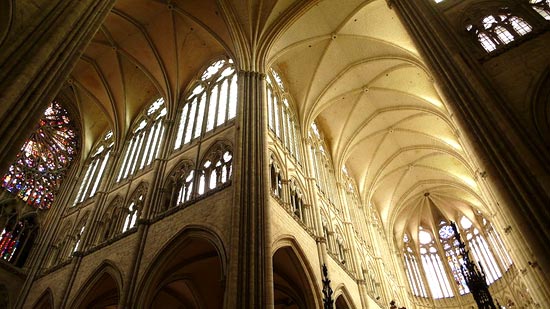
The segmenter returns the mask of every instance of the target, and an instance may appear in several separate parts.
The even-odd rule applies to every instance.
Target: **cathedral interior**
[[[550,37],[550,0],[41,0],[29,1],[1,0],[0,5],[0,262],[0,308],[475,308],[550,308]],[[497,307],[480,306],[463,265],[468,258],[476,265]],[[459,234],[469,253],[459,251]]]

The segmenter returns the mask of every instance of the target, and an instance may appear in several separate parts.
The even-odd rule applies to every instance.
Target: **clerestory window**
[[[467,25],[466,30],[472,34],[486,52],[491,52],[516,40],[532,31],[532,26],[522,18],[512,14],[508,8],[501,8],[498,14],[488,15],[484,16],[476,22]]]
[[[532,8],[538,13],[546,20],[550,20],[550,0],[530,0],[529,2]]]
[[[150,105],[136,121],[126,146],[116,181],[119,182],[133,175],[137,172],[151,165],[153,159],[158,158],[161,143],[163,139],[165,129],[163,121],[167,113],[163,98],[159,98]]]
[[[97,191],[105,173],[105,171],[108,162],[111,156],[111,150],[114,144],[112,131],[108,131],[97,144],[91,152],[89,162],[81,182],[75,199],[73,205],[80,203],[89,198],[93,197]]]
[[[300,150],[301,140],[299,129],[296,119],[295,113],[294,113],[289,100],[290,96],[285,88],[284,84],[280,76],[275,70],[271,69],[267,77],[267,89],[268,111],[268,126],[270,130],[290,154],[293,157],[300,163],[301,158],[301,154]]]
[[[178,129],[174,149],[177,150],[182,148],[182,146],[200,138],[204,134],[210,132],[234,119],[237,112],[238,85],[237,80],[237,74],[231,59],[227,60],[222,59],[215,62],[208,67],[197,81],[188,95],[183,106],[180,111],[180,116]]]

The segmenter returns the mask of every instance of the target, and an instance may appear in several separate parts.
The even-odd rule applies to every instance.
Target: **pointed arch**
[[[222,308],[225,295],[225,282],[227,257],[223,242],[218,232],[205,227],[192,225],[184,228],[171,239],[158,252],[153,261],[147,268],[138,289],[136,304],[142,304],[143,308],[158,307],[172,307],[176,306],[208,308]]]
[[[96,270],[95,270],[78,290],[76,298],[72,302],[70,308],[104,308],[110,306],[118,307],[120,293],[123,287],[123,277],[121,272],[114,262],[105,259]]]
[[[538,79],[532,92],[531,107],[533,120],[538,134],[543,140],[544,144],[550,147],[550,76],[550,67],[547,67]]]
[[[155,206],[154,213],[158,216],[172,208],[179,207],[192,201],[195,196],[195,181],[196,167],[194,161],[187,159],[183,159],[174,166],[164,181],[164,186],[162,190],[162,194],[161,203]]]
[[[55,308],[54,303],[54,299],[53,295],[52,290],[48,287],[41,295],[31,308],[36,309],[51,309]]]
[[[232,176],[233,148],[230,142],[224,140],[220,140],[212,144],[205,153],[201,162],[201,163],[197,169],[198,175],[197,194],[201,195],[219,188],[223,188],[231,183]]]
[[[319,287],[311,265],[303,251],[294,237],[290,235],[284,235],[274,242],[272,247],[273,271],[273,290],[275,308],[322,308],[322,296],[320,295],[321,287]]]
[[[349,292],[346,287],[342,284],[339,284],[335,289],[335,293],[334,291],[333,297],[335,300],[335,309],[353,309],[357,308],[353,303],[352,299]]]

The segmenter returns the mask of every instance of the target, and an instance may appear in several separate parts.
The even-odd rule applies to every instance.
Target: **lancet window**
[[[529,2],[532,8],[538,13],[546,20],[550,20],[550,0],[530,0]]]
[[[125,219],[128,212],[123,204],[123,200],[120,196],[116,196],[111,202],[102,217],[103,228],[97,236],[97,243],[102,243],[100,242],[106,241],[121,233],[122,231],[122,225]]]
[[[414,254],[416,248],[411,246],[411,242],[407,234],[405,234],[403,239],[404,245],[404,261],[406,269],[406,273],[413,295],[421,297],[428,297],[422,276],[419,267],[418,259],[416,254]]]
[[[3,228],[0,232],[0,259],[19,267],[23,265],[32,246],[33,242],[38,230],[38,226],[35,215],[29,214],[22,217],[18,216],[17,211],[5,206],[0,211],[0,228]]]
[[[312,142],[311,153],[310,153],[315,175],[317,187],[324,195],[332,205],[337,206],[335,197],[337,196],[335,191],[336,185],[336,180],[331,159],[329,154],[326,150],[326,146],[321,133],[315,121],[311,126],[309,136]],[[339,210],[338,206],[336,209]]]
[[[134,195],[134,196],[131,200],[126,209],[126,214],[122,228],[123,233],[137,226],[137,221],[140,215],[143,206],[145,195],[145,191],[143,187],[140,187]]]
[[[482,266],[486,274],[487,284],[491,284],[503,275],[499,265],[497,263],[495,257],[486,240],[480,231],[467,217],[463,216],[460,220],[459,225],[463,232],[462,232],[466,239],[471,253],[473,256],[474,260]]]
[[[268,126],[270,130],[275,136],[284,146],[293,158],[294,157],[299,163],[301,159],[300,147],[301,143],[300,132],[296,119],[295,113],[294,113],[289,100],[290,96],[286,90],[282,80],[279,74],[275,70],[271,69],[267,77],[268,120]]]
[[[158,157],[161,143],[163,139],[165,129],[163,121],[167,111],[163,98],[159,98],[150,105],[136,121],[125,149],[116,181],[118,182],[127,178],[133,175],[138,171],[150,166],[153,160]]]
[[[307,225],[307,209],[305,209],[305,205],[302,191],[300,187],[295,180],[291,180],[289,185],[290,191],[290,202],[291,210],[294,216]]]
[[[283,198],[283,187],[282,172],[280,166],[280,165],[273,155],[271,155],[270,160],[270,176],[271,192],[274,197],[280,200]]]
[[[73,241],[74,241],[74,245],[70,253],[71,256],[74,252],[81,250],[80,245],[81,247],[81,241],[86,227],[87,215],[85,215],[80,221],[78,226],[76,228]]]
[[[520,17],[512,14],[508,8],[501,8],[498,14],[487,15],[483,17],[476,22],[466,26],[466,30],[472,34],[476,38],[479,43],[487,52],[491,52],[514,41],[532,31],[532,26]]]
[[[224,143],[218,143],[213,147],[205,157],[199,171],[198,195],[202,195],[207,192],[222,186],[230,182],[232,175],[232,161],[233,157],[231,147]]]
[[[438,252],[437,245],[434,238],[431,233],[421,227],[419,228],[418,238],[420,247],[419,250],[421,263],[426,276],[431,293],[433,298],[436,299],[447,297],[451,297],[454,295],[441,258]]]
[[[403,254],[407,277],[413,295],[421,297],[427,297],[426,284],[429,288],[433,299],[451,297],[456,293],[463,295],[470,293],[461,269],[464,262],[458,247],[458,242],[451,227],[448,222],[443,220],[434,228],[439,237],[434,237],[430,229],[419,227],[417,243],[406,234],[403,240]],[[491,284],[503,276],[503,272],[511,267],[512,261],[506,250],[500,237],[488,221],[478,213],[472,222],[466,215],[459,217],[457,226],[467,247],[470,251],[470,258],[483,269],[486,275],[487,285]]]
[[[184,145],[191,143],[194,140],[198,139],[204,134],[210,132],[235,118],[237,111],[238,85],[237,80],[237,75],[232,59],[227,60],[223,59],[213,63],[205,70],[188,95],[183,106],[180,111],[180,116],[178,129],[174,149],[179,149]]]
[[[80,203],[89,198],[93,197],[97,191],[105,173],[106,167],[111,155],[111,150],[114,144],[112,131],[108,131],[96,145],[91,153],[89,161],[90,161],[86,168],[86,171],[80,185],[73,205]]]
[[[52,102],[46,109],[36,129],[26,141],[17,157],[16,161],[9,167],[8,172],[3,178],[2,185],[6,190],[14,194],[28,204],[39,209],[49,209],[62,182],[76,156],[79,145],[76,129],[66,109],[57,102]]]

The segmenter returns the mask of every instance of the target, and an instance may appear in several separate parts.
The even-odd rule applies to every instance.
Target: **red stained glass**
[[[77,153],[78,141],[73,123],[69,117],[67,112],[58,102],[54,102],[49,105],[40,121],[36,130],[24,144],[15,162],[10,166],[7,174],[3,177],[2,186],[8,191],[16,195],[28,204],[39,209],[49,209],[53,203],[54,197],[61,183]]]

